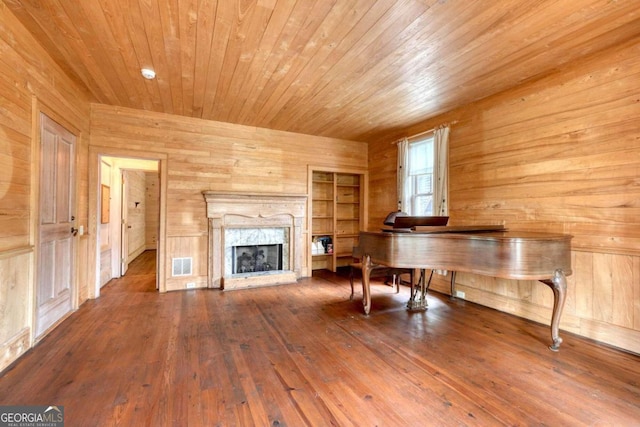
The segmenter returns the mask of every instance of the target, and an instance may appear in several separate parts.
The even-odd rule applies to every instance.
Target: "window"
[[[431,132],[422,134],[418,137],[404,138],[397,142],[398,149],[397,178],[398,210],[414,216],[448,216],[448,160],[449,126],[444,125],[436,128]]]
[[[417,141],[410,142],[408,146],[408,167],[405,193],[407,196],[407,202],[405,207],[410,215],[423,216],[433,215],[434,185],[435,162],[434,137],[432,135]]]

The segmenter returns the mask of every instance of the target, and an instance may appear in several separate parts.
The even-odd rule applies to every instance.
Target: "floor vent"
[[[181,258],[172,258],[172,276],[188,276],[192,275],[192,257],[185,257]]]

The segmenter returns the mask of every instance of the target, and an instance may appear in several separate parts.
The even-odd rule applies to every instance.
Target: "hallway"
[[[296,284],[237,291],[199,290],[159,293],[155,289],[155,251],[146,252],[133,262],[126,276],[106,285],[100,298],[86,303],[0,377],[0,405],[64,405],[67,426],[208,426],[257,425],[320,426],[379,425],[402,426],[431,425],[605,425],[632,426],[640,417],[640,358],[566,333],[560,353],[548,351],[548,327],[438,294],[430,294],[427,312],[410,313],[404,307],[409,291],[403,287],[399,295],[384,285],[374,284],[372,315],[363,316],[360,301],[349,301],[348,277],[323,271]]]

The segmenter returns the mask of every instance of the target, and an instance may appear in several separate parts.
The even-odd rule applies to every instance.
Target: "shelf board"
[[[337,259],[338,258],[345,258],[349,257],[349,258],[353,257],[353,254],[350,252],[344,252],[346,253],[342,253],[336,254]]]

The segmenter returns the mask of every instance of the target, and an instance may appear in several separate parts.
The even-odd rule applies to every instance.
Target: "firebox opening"
[[[233,246],[233,257],[232,274],[253,273],[282,270],[283,266],[282,254],[283,244],[270,244],[266,245],[257,245]]]

